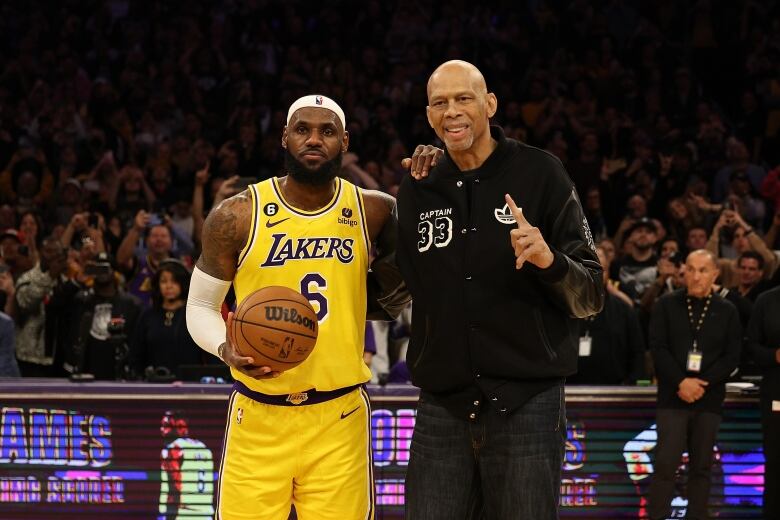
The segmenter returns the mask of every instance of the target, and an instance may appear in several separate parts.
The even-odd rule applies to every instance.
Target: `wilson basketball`
[[[257,366],[269,366],[275,371],[285,371],[295,367],[307,359],[316,344],[318,332],[318,322],[316,314],[308,300],[301,294],[287,287],[277,286],[269,286],[256,291],[247,296],[239,305],[234,314],[231,330],[231,338],[241,355],[253,357]]]

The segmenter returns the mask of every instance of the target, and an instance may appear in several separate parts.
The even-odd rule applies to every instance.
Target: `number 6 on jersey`
[[[328,303],[327,299],[323,293],[327,288],[327,283],[323,276],[318,273],[309,273],[303,277],[300,283],[300,293],[307,298],[315,309],[318,320],[321,324],[325,320],[328,314]]]

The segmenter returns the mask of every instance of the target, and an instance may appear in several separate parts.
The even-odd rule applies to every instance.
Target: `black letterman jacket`
[[[403,179],[398,194],[399,226],[398,264],[413,297],[412,333],[407,358],[414,384],[425,391],[438,394],[463,393],[463,401],[477,394],[468,389],[487,391],[482,385],[488,378],[495,389],[512,382],[536,384],[538,391],[577,371],[578,320],[600,312],[604,299],[602,272],[584,214],[572,183],[560,161],[549,153],[506,138],[500,128],[491,126],[491,135],[499,144],[485,162],[475,170],[461,172],[446,153],[425,180]],[[508,192],[531,224],[539,228],[555,257],[549,269],[542,270],[527,262],[521,270],[515,269],[515,258],[508,233],[517,226],[503,196]],[[523,404],[515,399],[514,407]]]

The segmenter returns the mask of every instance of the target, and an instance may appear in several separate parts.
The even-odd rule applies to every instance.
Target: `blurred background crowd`
[[[342,157],[342,176],[361,186],[394,194],[405,172],[399,164],[419,144],[436,143],[425,117],[427,75],[441,62],[459,57],[479,66],[500,103],[495,121],[509,136],[550,151],[564,163],[579,193],[605,269],[610,298],[602,316],[583,322],[583,331],[593,338],[594,352],[571,383],[630,384],[653,378],[646,354],[647,320],[655,298],[682,285],[681,268],[687,251],[707,247],[720,258],[719,291],[736,304],[746,324],[757,295],[776,284],[780,228],[780,10],[777,1],[639,0],[577,0],[473,3],[420,0],[306,2],[269,0],[176,2],[69,0],[0,5],[0,311],[0,373],[50,377],[86,371],[104,379],[179,378],[179,365],[219,363],[196,347],[187,333],[183,308],[204,217],[215,203],[238,192],[247,182],[284,174],[280,137],[290,103],[301,95],[318,91],[338,101],[346,112],[351,150]],[[367,330],[366,357],[379,381],[405,381],[404,344],[410,325],[407,312],[397,323],[375,323]]]

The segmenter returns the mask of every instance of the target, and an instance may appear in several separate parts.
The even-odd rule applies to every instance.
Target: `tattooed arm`
[[[376,191],[363,191],[366,210],[366,219],[370,238],[375,250],[375,257],[371,264],[368,281],[368,319],[377,320],[394,320],[410,302],[411,298],[395,261],[395,256],[397,236],[397,219],[396,202],[394,198],[388,194]]]
[[[193,273],[187,305],[187,321],[188,329],[195,342],[205,350],[221,358],[226,364],[251,377],[257,378],[276,377],[278,373],[270,371],[270,367],[255,367],[253,358],[240,355],[227,333],[232,322],[233,312],[229,313],[227,325],[223,322],[220,311],[222,303],[236,273],[238,256],[248,240],[252,209],[251,196],[247,190],[220,203],[208,216],[204,224],[202,240],[202,252]]]
[[[236,272],[238,257],[248,238],[251,221],[252,209],[251,195],[245,191],[225,200],[211,211],[204,222],[202,238],[202,253],[196,265],[203,272],[221,280],[232,281]]]

